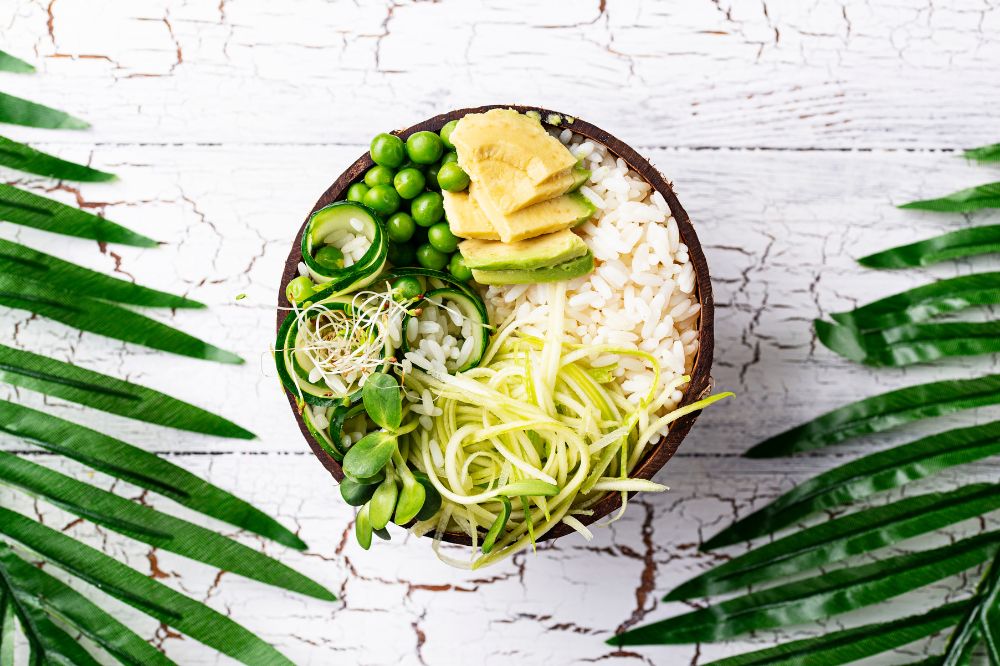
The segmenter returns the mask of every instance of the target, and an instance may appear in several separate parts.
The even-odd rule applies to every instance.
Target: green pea
[[[440,191],[440,186],[438,182],[439,166],[438,164],[428,166],[425,173],[426,185],[427,189],[430,190]]]
[[[401,170],[394,176],[393,183],[395,188],[400,197],[407,200],[412,199],[425,190],[426,180],[424,174],[416,168],[409,167]]]
[[[289,302],[294,303],[300,303],[311,296],[315,293],[315,286],[310,278],[306,276],[299,276],[290,281],[286,287],[286,297]]]
[[[417,262],[422,266],[429,269],[438,270],[442,270],[448,263],[448,255],[439,251],[429,244],[424,244],[417,248],[416,254]]]
[[[370,188],[365,183],[355,183],[348,188],[346,197],[348,201],[362,203],[366,194],[367,194]]]
[[[406,142],[406,153],[413,162],[420,164],[429,164],[437,162],[440,158],[443,152],[443,144],[441,139],[437,134],[427,131],[421,131],[415,133],[408,138]]]
[[[439,186],[444,190],[452,192],[456,192],[464,190],[469,186],[470,179],[466,172],[456,163],[450,162],[442,165],[439,169],[437,176]]]
[[[450,149],[454,149],[455,147],[450,139],[452,133],[458,124],[458,120],[452,120],[445,124],[440,131],[440,137],[445,146],[446,146]]]
[[[332,245],[325,245],[318,250],[314,256],[315,262],[325,269],[332,270],[338,270],[344,268],[345,262],[345,258],[343,252],[338,248]]]
[[[392,291],[398,300],[405,301],[415,299],[422,294],[423,288],[420,282],[416,277],[410,276],[404,276],[399,278],[392,283]]]
[[[453,254],[449,263],[448,270],[454,277],[460,281],[465,282],[469,281],[473,277],[471,269],[469,269],[463,257],[460,253]]]
[[[398,167],[403,163],[406,153],[403,142],[399,137],[387,133],[383,133],[374,137],[370,145],[370,154],[374,162],[379,165],[394,169]]]
[[[440,162],[439,166],[449,163],[455,163],[458,161],[457,152],[453,150],[445,153]]]
[[[443,198],[441,194],[434,192],[425,192],[414,199],[411,204],[411,215],[414,221],[420,226],[429,227],[441,220],[444,214],[443,202]]]
[[[386,225],[388,235],[390,240],[400,243],[404,243],[410,240],[413,236],[415,229],[415,224],[412,218],[408,213],[398,212],[388,218]]]
[[[392,183],[394,174],[393,170],[385,166],[377,165],[369,169],[364,176],[364,181],[370,188],[380,185],[387,185]]]
[[[408,244],[390,243],[388,250],[388,259],[391,264],[396,267],[413,266],[416,259],[416,251],[412,244]]]
[[[365,194],[363,203],[382,215],[387,217],[398,210],[401,202],[399,196],[393,187],[389,185],[378,185],[373,187]]]
[[[440,222],[435,224],[428,229],[428,241],[430,245],[441,252],[448,254],[453,252],[457,249],[460,239],[453,234],[446,222]]]

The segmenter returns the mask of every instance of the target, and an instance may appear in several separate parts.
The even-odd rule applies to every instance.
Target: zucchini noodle
[[[607,345],[582,346],[563,342],[566,286],[562,282],[551,284],[543,338],[522,331],[526,322],[508,319],[499,328],[478,367],[456,375],[414,367],[404,378],[407,396],[435,395],[431,428],[414,428],[400,439],[400,450],[410,466],[426,474],[445,502],[435,518],[413,527],[418,535],[432,531],[438,543],[448,531],[464,532],[476,545],[504,509],[501,496],[517,495],[508,521],[490,552],[466,561],[444,556],[436,542],[435,550],[446,563],[473,569],[492,564],[531,546],[541,536],[562,522],[589,539],[593,534],[576,516],[589,515],[591,507],[609,492],[621,492],[623,511],[629,491],[659,492],[667,489],[660,484],[628,477],[648,445],[676,419],[732,394],[720,394],[663,414],[672,393],[690,380],[686,375],[659,388],[660,367],[655,357],[644,352]],[[640,400],[628,400],[619,383],[612,380],[613,365],[594,365],[595,360],[610,353],[638,358],[653,368],[656,380]],[[548,493],[516,495],[526,481],[552,490]],[[415,420],[418,416],[410,411],[405,419]]]

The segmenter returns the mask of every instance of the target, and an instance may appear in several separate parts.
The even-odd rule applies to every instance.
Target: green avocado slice
[[[472,269],[473,277],[476,282],[486,285],[525,284],[564,281],[588,274],[594,270],[594,257],[592,252],[588,249],[584,255],[547,267],[532,269],[485,270]]]
[[[458,246],[466,265],[471,269],[486,270],[527,270],[551,267],[563,262],[585,255],[589,251],[586,243],[572,231],[567,229],[529,239],[511,243],[483,240],[466,240]]]

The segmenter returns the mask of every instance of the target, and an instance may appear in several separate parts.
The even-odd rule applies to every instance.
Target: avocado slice
[[[575,192],[581,188],[585,184],[586,184],[592,173],[590,169],[585,168],[579,161],[571,170],[571,174],[573,177],[573,181],[568,191],[569,192]]]
[[[509,243],[535,237],[576,226],[590,219],[596,211],[594,204],[580,193],[572,193],[546,200],[513,213],[505,214],[493,206],[489,196],[484,196],[478,183],[472,183],[469,190],[470,196],[483,212],[504,243]]]
[[[469,195],[467,191],[457,192],[442,191],[443,203],[446,216],[451,232],[458,237],[469,239],[499,240],[500,236],[481,209]]]
[[[594,255],[588,250],[585,255],[547,267],[534,269],[486,270],[472,269],[474,280],[485,285],[528,284],[562,281],[568,280],[588,274],[594,270]]]
[[[584,255],[589,251],[586,243],[572,231],[566,229],[557,232],[508,244],[495,241],[467,240],[458,245],[466,264],[470,269],[485,270],[528,270],[550,267]]]

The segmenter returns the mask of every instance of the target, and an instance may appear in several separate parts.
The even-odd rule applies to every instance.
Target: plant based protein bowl
[[[708,269],[695,232],[667,181],[629,146],[584,121],[537,108],[493,106],[453,111],[397,133],[377,135],[370,147],[322,196],[300,231],[282,278],[275,360],[292,408],[314,453],[340,482],[343,499],[358,509],[355,534],[363,547],[370,548],[373,536],[389,539],[388,522],[431,537],[439,558],[457,567],[485,567],[541,541],[577,532],[589,540],[592,522],[620,517],[632,492],[667,490],[650,479],[674,453],[702,408],[731,394],[710,395],[713,309]],[[437,548],[443,540],[473,546],[465,557]]]

